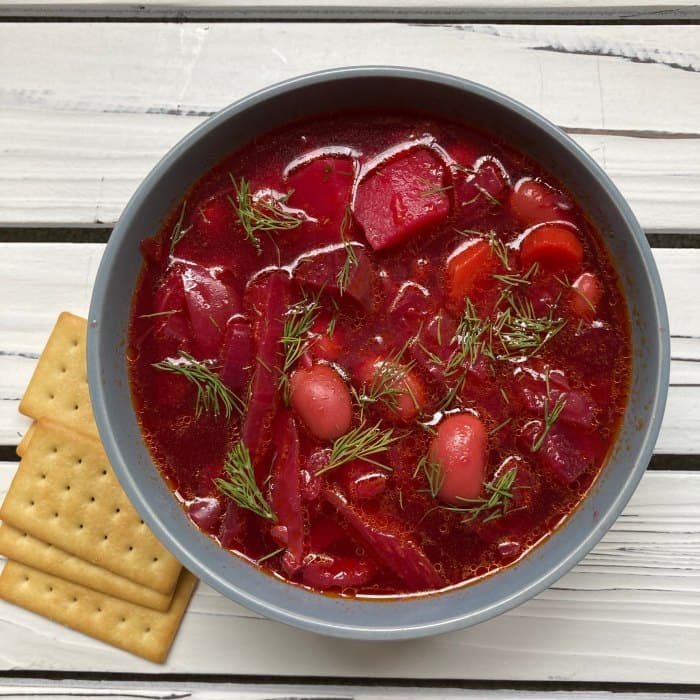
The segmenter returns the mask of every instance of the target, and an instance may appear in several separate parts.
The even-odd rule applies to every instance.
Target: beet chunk
[[[354,163],[349,157],[319,157],[304,163],[293,169],[287,177],[287,182],[292,191],[289,201],[289,206],[303,210],[322,224],[334,222],[339,225],[349,204],[354,180]]]
[[[423,551],[397,522],[389,522],[388,518],[379,523],[372,522],[371,517],[349,504],[344,496],[337,489],[325,488],[322,495],[338,512],[356,533],[373,551],[379,561],[390,571],[404,581],[409,590],[418,591],[440,588],[444,583],[441,576]]]
[[[394,245],[443,221],[450,212],[450,200],[442,189],[445,185],[445,168],[437,156],[427,149],[419,148],[405,155],[398,156],[385,165],[381,165],[371,171],[358,185],[354,203],[354,216],[363,229],[368,242],[374,250],[380,250]]]
[[[345,246],[323,250],[300,259],[293,273],[294,279],[304,287],[317,291],[322,291],[341,297],[341,288],[339,282],[339,274],[346,262],[347,254]],[[349,265],[348,280],[342,294],[352,299],[368,312],[372,310],[373,300],[373,290],[375,274],[368,253],[360,244],[353,245],[357,264]]]
[[[250,325],[244,318],[235,318],[230,321],[226,331],[221,355],[222,367],[220,374],[222,380],[233,392],[240,392],[246,387],[254,360],[254,342]]]
[[[301,500],[301,477],[299,451],[299,439],[295,421],[291,413],[285,410],[280,412],[273,426],[275,451],[277,456],[272,468],[270,482],[271,505],[278,518],[278,527],[283,527],[285,531],[287,554],[285,564],[289,570],[294,571],[301,566],[303,555],[304,521]]]
[[[259,361],[255,363],[248,407],[241,429],[241,438],[244,445],[249,449],[256,474],[256,480],[260,486],[266,477],[263,457],[270,440],[269,429],[277,410],[279,399],[277,387],[282,365],[282,356],[278,350],[284,327],[284,316],[289,305],[290,293],[290,280],[286,272],[278,269],[263,277],[256,279],[246,290],[246,306],[250,308],[250,316],[253,320],[253,329],[256,355]]]
[[[224,331],[231,316],[241,312],[240,298],[233,288],[214,276],[212,271],[201,266],[192,264],[187,266],[182,273],[182,283],[184,290],[185,300],[192,330],[195,352],[199,359],[215,358],[219,355]]]

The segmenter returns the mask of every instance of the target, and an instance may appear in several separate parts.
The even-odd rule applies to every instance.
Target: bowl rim
[[[515,100],[486,86],[456,76],[430,70],[402,67],[370,65],[328,69],[291,78],[259,90],[230,104],[186,134],[152,169],[132,195],[110,237],[98,270],[90,306],[87,341],[87,362],[90,395],[100,435],[110,462],[130,500],[159,540],[188,568],[224,595],[265,616],[308,630],[333,636],[357,639],[407,639],[440,633],[485,621],[520,604],[542,591],[567,572],[593,548],[616,519],[629,500],[644,472],[651,456],[660,428],[667,396],[670,370],[670,339],[667,309],[657,268],[644,234],[629,206],[608,176],[578,144],[543,116]],[[583,539],[565,557],[510,595],[493,604],[428,622],[378,626],[331,622],[260,601],[253,593],[237,588],[215,571],[202,567],[201,562],[172,535],[167,525],[152,506],[142,498],[141,489],[125,461],[113,430],[102,380],[105,367],[99,351],[99,320],[107,309],[106,280],[122,239],[130,228],[134,214],[164,173],[206,134],[240,113],[281,94],[301,88],[357,78],[419,80],[459,89],[497,103],[545,131],[548,137],[556,141],[603,186],[628,225],[632,241],[644,266],[644,280],[650,287],[654,316],[658,320],[659,344],[658,363],[647,371],[655,379],[654,400],[642,445],[623,485],[610,505]],[[450,594],[450,590],[419,598],[398,598],[397,602],[422,600]],[[353,598],[352,605],[376,605],[377,601]],[[465,590],[464,585],[453,590]]]

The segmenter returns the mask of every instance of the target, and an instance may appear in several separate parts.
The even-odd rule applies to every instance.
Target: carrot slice
[[[544,225],[535,229],[523,240],[520,250],[520,256],[523,267],[526,269],[536,262],[546,269],[553,270],[566,270],[575,269],[583,261],[583,246],[572,230],[568,227],[556,225]]]
[[[447,267],[449,290],[449,296],[454,303],[461,306],[465,298],[471,294],[478,283],[484,280],[488,274],[494,271],[494,262],[491,255],[491,251],[488,241],[480,240],[452,255],[448,260]]]

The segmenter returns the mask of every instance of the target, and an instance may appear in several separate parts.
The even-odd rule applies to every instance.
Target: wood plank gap
[[[0,227],[0,242],[7,243],[107,243],[112,231],[112,227]],[[651,248],[696,249],[700,248],[700,235],[692,233],[653,233],[645,234]]]
[[[4,228],[0,227],[0,242],[9,243],[106,243],[112,231],[111,227],[78,227],[74,228],[64,227],[40,227]]]
[[[478,9],[459,8],[442,10],[434,8],[320,8],[316,7],[274,8],[256,8],[252,11],[236,6],[221,8],[187,10],[163,7],[153,10],[140,5],[135,14],[133,8],[121,8],[73,6],[69,4],[59,9],[50,4],[45,7],[13,5],[0,8],[0,23],[82,23],[122,23],[126,22],[179,24],[198,23],[251,23],[260,22],[361,24],[365,23],[410,24],[417,26],[448,26],[455,23],[502,25],[575,26],[629,26],[648,25],[671,26],[693,25],[700,23],[700,6],[679,8],[668,7],[655,10],[631,11],[629,15],[621,16],[618,8],[570,8],[567,15],[552,16],[549,10],[514,10],[512,14],[506,13],[495,15],[488,8]],[[47,17],[46,12],[55,13]]]
[[[660,471],[674,470],[675,471],[700,471],[700,455],[666,454],[654,454],[651,459],[648,468],[649,470]]]
[[[462,690],[501,690],[547,692],[562,691],[577,692],[599,692],[649,694],[671,693],[689,695],[700,693],[700,684],[675,683],[600,682],[576,681],[505,681],[477,680],[384,678],[357,677],[273,676],[228,674],[193,674],[93,672],[31,671],[12,670],[0,672],[0,679],[13,680],[33,679],[51,681],[92,681],[141,683],[154,681],[164,685],[170,683],[192,683],[285,686],[296,685],[324,687],[329,685],[342,687],[353,686],[366,688],[379,687],[414,688],[452,688]]]

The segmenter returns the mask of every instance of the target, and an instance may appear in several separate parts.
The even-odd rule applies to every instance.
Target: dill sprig
[[[549,407],[549,397],[545,395],[544,402],[544,413],[545,425],[544,429],[538,438],[531,446],[531,452],[537,452],[542,446],[544,441],[551,429],[558,419],[566,404],[566,395],[562,393],[558,397],[550,412]]]
[[[316,472],[316,476],[322,474],[354,460],[360,460],[371,463],[380,468],[390,471],[390,467],[375,460],[371,456],[385,452],[392,443],[399,439],[391,428],[385,430],[381,430],[378,423],[368,428],[364,422],[357,427],[335,440],[332,446],[328,464]]]
[[[185,200],[182,205],[179,217],[174,226],[170,238],[170,248],[169,250],[170,256],[173,256],[175,247],[189,231],[189,227],[184,230],[182,226],[184,219],[187,202],[187,200]]]
[[[457,327],[453,341],[458,345],[447,361],[445,368],[445,376],[449,377],[462,370],[464,363],[468,360],[473,365],[481,353],[492,357],[491,345],[492,324],[488,318],[481,319],[470,299],[466,297],[464,310]]]
[[[542,346],[558,334],[565,326],[567,322],[565,318],[555,318],[551,308],[548,316],[538,317],[535,313],[531,303],[526,299],[522,299],[510,294],[507,298],[508,306],[505,310],[499,311],[493,325],[495,333],[503,349],[503,354],[498,356],[498,359],[505,359],[518,355],[533,356],[539,352]]]
[[[256,563],[259,564],[272,558],[285,551],[286,547],[280,547],[264,555],[256,560]]]
[[[196,415],[198,419],[203,411],[211,412],[217,417],[222,411],[228,419],[234,410],[242,416],[245,410],[245,405],[241,399],[225,385],[219,376],[209,365],[199,361],[184,351],[180,351],[177,359],[170,358],[152,365],[157,369],[179,374],[196,386]]]
[[[504,516],[510,509],[511,503],[515,496],[515,489],[514,485],[518,471],[517,467],[513,467],[496,480],[485,484],[486,497],[471,499],[458,498],[465,506],[442,506],[447,510],[462,513],[467,516],[462,522],[470,522],[477,518],[482,517],[484,523]]]
[[[143,318],[143,319],[160,317],[164,316],[168,316],[181,312],[177,309],[169,310],[140,315],[139,318]]]
[[[513,420],[513,417],[511,416],[498,425],[491,429],[488,433],[489,436],[496,434],[498,432],[507,425]]]
[[[408,374],[415,366],[415,361],[404,363],[403,358],[413,338],[407,341],[403,347],[375,364],[375,372],[369,384],[364,383],[359,394],[353,387],[352,392],[360,408],[361,418],[367,406],[373,404],[382,403],[391,411],[397,412],[399,408],[399,397],[406,393],[409,397],[418,411],[420,406],[409,382],[405,381]]]
[[[336,277],[340,295],[344,294],[350,283],[350,277],[352,268],[357,266],[359,262],[355,251],[353,242],[347,238],[347,233],[352,223],[352,215],[350,207],[346,207],[340,229],[340,235],[346,253],[346,257],[342,267],[339,271]]]
[[[479,185],[475,184],[476,188],[482,196],[486,198],[490,203],[500,207],[501,206],[501,202],[488,192],[486,189]]]
[[[320,310],[319,300],[322,293],[322,289],[314,297],[308,298],[305,293],[303,299],[290,306],[286,313],[282,336],[280,340],[284,358],[281,375],[278,384],[278,388],[285,389],[285,398],[287,398],[288,380],[288,372],[304,352],[308,341],[309,332],[318,317]]]
[[[254,470],[249,451],[242,442],[237,442],[225,458],[224,470],[229,478],[225,479],[219,478],[215,479],[215,485],[220,492],[232,500],[240,507],[246,509],[267,520],[276,522],[277,518],[272,509],[263,496],[256,482]]]
[[[510,270],[511,269],[509,261],[508,250],[507,246],[498,237],[495,231],[493,229],[486,233],[487,240],[492,251],[498,258],[506,270]]]
[[[568,277],[564,274],[564,280],[555,275],[554,277],[557,282],[565,288],[571,290],[581,298],[593,313],[595,313],[596,309],[591,300],[576,287],[573,283],[569,282]]]
[[[420,177],[419,179],[426,189],[420,192],[420,196],[424,196],[425,197],[446,192],[453,188],[453,185],[442,186],[438,183],[432,182],[426,178]]]
[[[247,238],[260,254],[262,247],[257,233],[261,231],[289,230],[294,229],[301,225],[303,221],[296,213],[284,209],[280,201],[272,197],[256,197],[251,193],[250,184],[244,177],[238,181],[229,173],[230,178],[235,190],[235,198],[228,196],[229,201],[236,212]]]
[[[419,461],[414,474],[414,478],[421,470],[424,474],[428,484],[428,491],[433,498],[436,498],[445,481],[446,476],[439,462],[433,459],[426,453]]]

